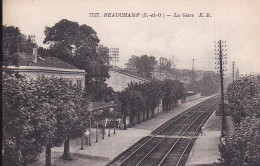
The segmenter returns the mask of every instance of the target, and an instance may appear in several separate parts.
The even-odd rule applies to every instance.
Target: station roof
[[[95,102],[91,102],[90,105],[90,111],[93,111],[102,109],[107,108],[111,108],[117,106],[117,104],[111,103],[105,103]]]

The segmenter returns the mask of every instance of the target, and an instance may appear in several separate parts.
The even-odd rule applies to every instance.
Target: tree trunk
[[[145,118],[149,119],[149,109],[148,107],[146,114],[147,112],[147,117]]]
[[[162,111],[166,111],[166,104],[164,100],[162,102],[162,108],[163,106]]]
[[[130,118],[130,124],[133,125],[133,123],[134,115],[131,115]]]
[[[71,156],[70,155],[70,150],[69,143],[70,139],[68,138],[65,139],[64,148],[64,152],[62,156],[62,159],[65,160],[72,160]]]
[[[143,121],[145,121],[145,111],[143,111]]]
[[[52,165],[51,162],[51,144],[47,144],[46,147],[46,153],[45,151],[46,155],[45,166],[51,166]]]
[[[81,140],[81,146],[80,150],[83,150],[85,148],[83,147],[84,141],[84,135],[82,135]]]
[[[138,123],[139,125],[140,121],[140,111],[138,111],[138,116],[137,114],[138,118],[137,116]]]
[[[124,114],[123,118],[124,130],[127,130],[126,123],[126,116]]]
[[[152,111],[151,114],[152,119],[154,117],[154,113],[155,109],[150,110]]]

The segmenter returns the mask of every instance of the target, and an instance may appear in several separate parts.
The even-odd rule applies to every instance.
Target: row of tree
[[[176,71],[175,68],[170,68],[172,67],[174,62],[166,58],[161,57],[158,62],[155,57],[146,55],[138,56],[132,55],[130,59],[129,57],[128,63],[126,63],[126,69],[130,70],[134,70],[139,74],[145,77],[152,78],[152,71],[156,70],[161,71],[167,71],[172,74],[176,76],[177,80],[178,79],[178,75],[186,75],[189,79],[190,77],[190,83],[186,85],[185,85],[187,90],[191,90],[197,92],[195,93],[200,93],[204,96],[206,96],[214,94],[218,92],[219,90],[219,84],[216,80],[217,76],[218,75],[213,72],[204,73],[201,79],[197,80],[195,79],[196,75],[196,71],[187,71],[187,73],[178,73],[181,71]]]
[[[3,90],[2,106],[3,108],[3,134],[2,139],[3,165],[10,165],[14,166],[19,165],[26,165],[31,158],[40,154],[45,146],[46,150],[46,166],[51,166],[51,148],[54,146],[59,146],[64,142],[64,153],[62,157],[64,159],[70,159],[69,140],[75,138],[82,136],[86,129],[87,123],[86,125],[88,114],[87,110],[88,104],[85,95],[81,89],[74,85],[70,85],[68,80],[61,78],[51,78],[39,77],[33,80],[29,80],[22,77],[17,77],[13,75],[6,74],[6,72],[3,72],[2,84]]]
[[[219,148],[220,150],[223,164],[233,166],[248,165],[252,166],[259,165],[260,161],[260,79],[256,77],[250,76],[246,76],[236,81],[228,86],[226,95],[228,104],[231,109],[231,115],[235,124],[235,128],[232,136],[226,137],[224,142],[220,144]]]
[[[121,112],[123,116],[123,122],[126,129],[126,117],[129,116],[130,118],[130,124],[133,124],[134,117],[137,117],[137,122],[140,123],[140,116],[142,112],[143,117],[143,121],[150,118],[150,117],[154,117],[155,110],[162,100],[163,110],[167,110],[170,109],[176,105],[178,100],[185,95],[183,85],[180,81],[166,80],[163,81],[155,81],[140,83],[130,83],[127,88],[118,94],[119,100],[121,103]]]

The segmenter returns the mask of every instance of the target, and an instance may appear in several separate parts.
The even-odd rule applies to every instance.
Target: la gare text
[[[198,17],[212,17],[211,13],[195,13],[197,14],[191,13],[174,13],[170,14],[166,13],[89,13],[89,17],[134,17],[138,18],[155,17],[163,17],[161,18],[170,17],[178,18],[183,17],[187,18]]]

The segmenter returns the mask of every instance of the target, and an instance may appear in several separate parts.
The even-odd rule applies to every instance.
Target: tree
[[[8,50],[9,54],[13,54],[17,52],[18,52],[19,46],[20,48],[21,34],[20,29],[18,27],[2,25],[2,36],[3,34],[2,38],[3,42],[2,40],[2,48],[4,48]]]
[[[131,58],[128,59],[128,63],[125,64],[127,69],[136,69],[136,64],[139,57],[134,55],[132,55]]]
[[[42,147],[46,144],[46,140],[54,135],[55,126],[56,120],[53,114],[56,107],[43,95],[37,91],[37,87],[31,85],[35,83],[22,77],[17,78],[13,76],[8,75],[4,73],[3,76],[3,133],[4,133],[3,137],[4,165],[26,165],[31,156],[36,156],[42,151]],[[48,100],[50,102],[45,102]]]
[[[2,25],[2,35],[3,33],[2,40],[2,52],[3,58],[2,56],[2,61],[4,65],[17,65],[18,63],[18,61],[17,56],[13,55],[19,50],[21,38],[21,33],[19,28],[17,27],[12,26],[8,26]]]
[[[161,90],[162,96],[163,110],[167,110],[171,108],[173,105],[174,103],[175,105],[177,104],[177,100],[182,98],[185,94],[183,85],[180,81],[176,80],[165,80],[161,82]]]
[[[45,164],[46,166],[50,166],[51,164],[51,148],[55,145],[59,145],[62,143],[62,139],[58,138],[59,137],[55,134],[57,129],[57,118],[59,103],[61,103],[60,99],[63,94],[60,93],[64,88],[61,83],[62,82],[66,82],[66,80],[65,79],[57,78],[49,78],[51,79],[44,77],[40,76],[35,79],[36,80],[31,80],[31,84],[29,85],[34,89],[31,93],[32,95],[37,97],[39,102],[44,103],[45,108],[44,106],[39,111],[53,117],[49,119],[52,123],[45,121],[45,123],[42,123],[41,126],[37,126],[37,135],[41,137],[41,141],[46,148],[45,154],[46,152],[46,160]],[[35,121],[38,121],[38,118],[42,118],[41,114],[37,114]],[[45,107],[48,106],[52,109],[46,109],[49,107]],[[41,110],[43,109],[44,111]]]
[[[105,102],[110,102],[114,100],[114,96],[115,94],[114,90],[110,87],[108,87],[107,83],[103,83],[97,82],[94,84],[89,84],[89,85],[86,91],[87,91],[89,97],[91,101],[96,102],[100,101]]]
[[[172,64],[172,62],[166,58],[161,57],[160,60],[160,64],[159,64],[162,71],[170,71]]]
[[[57,118],[55,137],[56,135],[56,143],[65,140],[64,145],[64,152],[62,158],[66,160],[71,160],[70,154],[69,143],[70,139],[72,139],[80,137],[85,133],[86,127],[86,122],[88,117],[87,106],[87,102],[84,96],[82,89],[79,88],[75,85],[70,85],[68,80],[63,81],[65,80],[61,78],[57,80],[60,88],[56,91],[58,94],[56,102],[58,102],[58,107],[56,111],[56,120]]]
[[[155,64],[157,63],[155,57],[151,56],[143,55],[137,59],[136,64],[137,71],[138,73],[143,75],[144,76],[151,78],[151,73]]]
[[[62,46],[61,48],[66,51],[67,51],[67,53],[72,55],[75,56],[82,54],[88,56],[96,56],[96,47],[98,46],[99,40],[95,31],[90,27],[84,24],[80,25],[76,22],[68,21],[70,20],[63,19],[57,23],[52,27],[47,27],[45,28],[45,32],[46,38],[45,36],[44,43],[46,43],[51,44],[51,48],[58,48]]]
[[[50,53],[50,49],[41,47],[38,47],[37,53],[43,58],[45,58],[49,56],[50,56],[51,52]]]
[[[144,86],[147,87],[148,97],[149,105],[148,103],[149,109],[151,112],[151,117],[155,116],[154,115],[155,108],[160,104],[161,97],[160,86],[159,82],[155,81],[151,81],[153,82],[146,83],[148,84]]]
[[[38,45],[35,43],[34,42],[31,38],[29,34],[29,36],[26,40],[26,37],[22,38],[21,43],[20,52],[22,52],[30,55],[33,54],[33,48],[38,48]],[[25,36],[24,34],[23,36]]]
[[[260,161],[260,120],[259,118],[251,117],[246,117],[242,122],[241,120],[240,125],[235,127],[233,134],[230,138],[226,137],[224,141],[219,146],[219,147],[221,154],[221,160],[224,165],[233,166],[239,166],[246,165],[255,166],[259,165]]]
[[[260,129],[260,121],[259,117],[260,103],[260,83],[258,78],[251,76],[246,76],[241,78],[241,79],[230,84],[227,89],[227,98],[228,104],[231,109],[231,115],[235,124],[235,128],[233,133],[231,137],[225,137],[225,140],[219,145],[219,149],[221,153],[221,161],[226,165],[259,165],[260,161]]]
[[[133,55],[132,55],[130,59],[129,59],[127,64],[126,62],[126,67],[129,69],[136,69],[138,73],[146,77],[152,78],[151,77],[151,73],[154,68],[154,64],[155,66],[157,62],[155,58],[156,57],[151,56],[143,55],[140,57]]]
[[[4,135],[3,140],[3,148],[5,165],[26,165],[31,157],[39,154],[44,146],[46,147],[46,166],[51,165],[51,148],[61,144],[66,138],[65,145],[64,159],[68,159],[69,155],[69,138],[75,138],[83,135],[86,128],[87,110],[87,102],[82,90],[69,84],[69,81],[63,78],[52,78],[38,77],[33,80],[28,80],[22,77],[17,77],[10,75],[4,73],[3,78],[3,131]]]
[[[107,53],[105,47],[98,46],[99,40],[95,31],[90,27],[84,24],[80,25],[76,22],[68,21],[70,20],[63,19],[57,23],[52,27],[45,27],[45,36],[44,43],[50,44],[50,54],[78,68],[86,71],[85,81],[86,93],[91,100],[97,99],[96,94],[98,93],[93,92],[91,88],[99,86],[101,87],[96,89],[101,89],[105,86],[105,82],[107,78],[109,78],[107,61],[105,57]],[[112,95],[110,94],[104,93],[104,95]],[[105,96],[100,99],[108,98]],[[99,52],[96,51],[99,50]]]
[[[109,65],[109,48],[102,45],[100,45],[97,47],[97,51],[98,57],[101,57],[105,64],[108,65]]]
[[[125,131],[127,129],[126,126],[126,117],[130,114],[130,110],[128,108],[127,110],[128,101],[127,103],[128,96],[128,92],[125,90],[119,93],[118,94],[118,98],[121,104],[121,113],[123,117],[123,123]]]
[[[18,65],[18,58],[16,54],[15,53],[19,52],[23,52],[28,54],[32,54],[33,52],[33,48],[37,48],[38,47],[37,44],[32,41],[30,37],[27,40],[25,35],[21,33],[19,28],[18,27],[2,25],[2,32],[3,36],[2,38],[3,42],[2,43],[3,53],[2,51],[3,59],[3,64],[6,65]]]
[[[228,86],[227,91],[227,99],[228,103],[233,109],[231,112],[232,117],[235,123],[239,124],[239,123],[244,117],[251,116],[255,116],[259,117],[260,115],[260,83],[258,79],[254,77],[250,76],[246,76],[237,81],[236,81]]]
[[[130,116],[130,123],[133,124],[134,116],[138,115],[137,116],[137,120],[139,124],[140,122],[140,112],[145,109],[145,102],[143,97],[141,93],[131,88],[127,88],[126,90],[122,91],[119,95],[119,99],[122,104],[122,109],[124,117],[124,125],[126,128],[125,120],[126,116]]]

